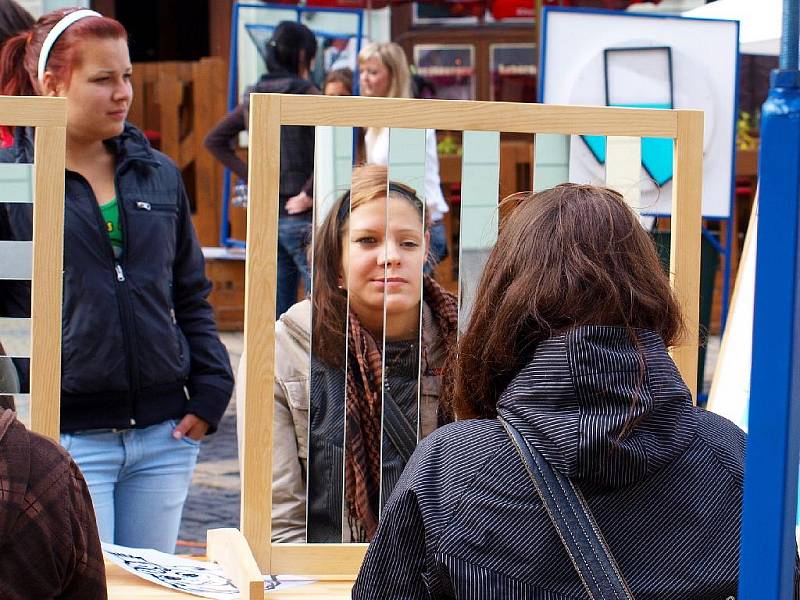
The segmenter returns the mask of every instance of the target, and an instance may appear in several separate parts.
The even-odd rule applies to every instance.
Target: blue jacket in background
[[[78,172],[66,171],[65,204],[61,432],[103,428],[144,427],[193,413],[209,423],[213,432],[222,416],[232,393],[233,379],[227,352],[220,340],[207,299],[211,286],[205,276],[203,256],[191,222],[189,203],[179,170],[169,158],[152,148],[139,130],[127,124],[122,135],[105,142],[116,156],[115,184],[125,247],[119,259],[115,257],[95,195],[87,181]],[[0,228],[13,240],[31,240],[32,231],[32,204],[0,204]],[[30,313],[30,283],[3,281],[0,290],[0,316],[27,317]],[[13,147],[0,151],[0,162],[33,163],[32,131],[17,128]]]

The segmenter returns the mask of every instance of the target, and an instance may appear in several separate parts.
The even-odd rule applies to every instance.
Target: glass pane
[[[0,394],[8,394],[29,393],[30,358],[16,358],[0,357]]]
[[[32,255],[33,247],[32,242],[20,241],[0,241],[0,275],[0,279],[12,279],[19,280],[32,278]]]
[[[491,44],[490,49],[491,100],[521,102],[535,102],[537,98],[536,79],[536,44]]]
[[[471,100],[475,99],[475,74],[474,45],[426,45],[422,44],[414,46],[414,59],[418,73],[433,83],[436,89],[436,97],[440,99],[450,99]]]
[[[570,136],[555,134],[535,134],[534,148],[533,189],[539,191],[570,181],[570,150],[571,140]]]
[[[5,203],[32,203],[33,177],[33,165],[27,164],[13,163],[15,164],[0,164],[0,202]]]
[[[30,394],[12,394],[6,396],[6,399],[10,397],[14,404],[17,417],[29,430],[31,429],[30,410]]]
[[[28,318],[4,318],[0,317],[0,356],[17,357],[26,357],[30,356],[31,350],[31,320]]]
[[[496,132],[481,132],[465,131],[463,135],[463,158],[461,204],[459,279],[459,330],[463,330],[467,324],[474,300],[475,289],[483,271],[488,256],[497,239],[498,229],[499,149],[500,134]]]

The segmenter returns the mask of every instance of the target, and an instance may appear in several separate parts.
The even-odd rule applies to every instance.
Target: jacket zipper
[[[136,426],[135,418],[139,387],[138,359],[135,354],[135,337],[132,333],[134,329],[132,305],[124,268],[125,258],[127,254],[128,244],[127,226],[117,173],[115,172],[114,179],[120,218],[123,241],[123,248],[119,261],[115,256],[112,244],[106,232],[105,224],[95,194],[87,180],[81,174],[73,173],[74,177],[85,187],[93,201],[93,209],[103,241],[115,275],[116,283],[114,287],[120,312],[122,334],[126,355],[129,395],[129,413],[128,426]]]

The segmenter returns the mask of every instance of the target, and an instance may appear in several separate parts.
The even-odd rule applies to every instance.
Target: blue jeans
[[[309,292],[311,287],[310,276],[307,260],[307,249],[311,239],[311,223],[309,214],[281,217],[278,225],[276,318],[288,310],[297,300],[298,279],[302,276],[305,292]]]
[[[87,482],[95,511],[101,540],[131,547],[150,548],[169,553],[174,552],[184,503],[198,455],[200,443],[185,436],[180,440],[173,439],[172,433],[177,421],[170,420],[144,428],[116,431],[105,429],[62,434],[60,440],[62,445],[71,455],[80,468]]]
[[[438,263],[448,255],[448,248],[447,248],[445,227],[443,221],[438,221],[431,224],[429,228],[430,239],[429,246],[428,257],[425,264],[424,271],[426,275],[432,275]]]

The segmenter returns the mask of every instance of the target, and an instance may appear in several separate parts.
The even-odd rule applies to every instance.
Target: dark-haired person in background
[[[452,361],[454,380],[453,409],[459,421],[436,430],[419,445],[385,508],[353,592],[353,599],[501,598],[508,600],[587,597],[584,587],[526,468],[497,415],[519,430],[524,442],[581,492],[590,511],[634,598],[733,598],[737,590],[745,434],[728,420],[692,405],[692,398],[667,350],[671,345],[697,342],[683,339],[683,320],[652,241],[620,194],[603,188],[567,183],[528,197],[506,218],[477,289],[475,306]]]
[[[277,269],[277,301],[276,312],[278,317],[296,302],[298,282],[302,278],[306,292],[310,292],[310,277],[307,262],[306,249],[310,240],[312,209],[314,154],[314,127],[282,126],[281,131],[280,150],[280,206]],[[245,183],[248,177],[247,165],[237,156],[234,150],[238,134],[248,128],[249,93],[320,94],[309,78],[311,67],[317,51],[317,43],[314,34],[303,24],[284,20],[277,25],[265,51],[268,72],[251,88],[246,91],[243,102],[226,115],[208,134],[204,145],[214,157],[237,175]]]

